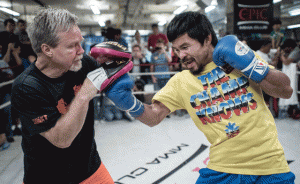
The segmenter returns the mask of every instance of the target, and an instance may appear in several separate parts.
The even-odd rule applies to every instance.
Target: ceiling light
[[[9,2],[1,1],[0,2],[0,6],[3,7],[11,7],[11,4]]]
[[[293,25],[287,26],[288,29],[299,28],[300,26],[300,24],[297,24]]]
[[[273,4],[275,4],[282,1],[283,0],[273,0]]]
[[[100,26],[101,27],[105,27],[105,22],[103,21],[98,21],[98,23]]]
[[[217,6],[218,5],[217,0],[212,0],[211,4],[209,5],[213,6]]]
[[[183,5],[185,6],[181,6],[174,11],[174,12],[172,13],[176,15],[181,13],[188,8],[188,5]]]
[[[216,6],[209,6],[205,8],[205,13],[207,13],[216,8],[214,7]]]
[[[95,15],[99,15],[100,13],[100,11],[97,6],[93,5],[90,6],[90,7]]]
[[[163,20],[159,22],[158,25],[161,26],[165,25],[167,22],[166,20]]]
[[[7,13],[12,15],[15,16],[20,16],[20,13],[17,12],[9,9],[8,8],[0,7],[0,10]]]
[[[297,9],[289,11],[290,16],[295,16],[300,14],[300,9]]]

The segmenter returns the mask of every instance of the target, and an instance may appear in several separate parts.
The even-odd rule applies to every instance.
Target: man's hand
[[[124,111],[129,111],[130,115],[134,117],[138,117],[143,114],[144,110],[144,104],[140,101],[132,94],[132,90],[134,86],[134,83],[130,78],[128,74],[125,74],[117,79],[114,83],[114,84],[109,87],[105,93],[108,97],[108,98],[114,102],[115,106]]]
[[[239,41],[236,36],[230,35],[221,39],[216,46],[213,53],[213,61],[219,66],[224,67],[227,63],[234,68],[239,70],[249,78],[256,82],[256,83],[260,83],[267,75],[269,71],[268,65],[246,45]]]

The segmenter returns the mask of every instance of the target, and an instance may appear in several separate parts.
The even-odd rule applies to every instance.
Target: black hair
[[[263,38],[265,39],[261,39],[261,47],[265,46],[272,43],[272,42],[271,38]]]
[[[158,24],[154,23],[156,24],[152,24],[151,26],[152,28],[157,27],[158,27]]]
[[[293,39],[286,39],[282,44],[280,47],[282,49],[286,49],[284,48],[290,47],[295,48],[297,46],[297,42]]]
[[[274,18],[273,19],[271,22],[271,24],[272,26],[276,24],[282,24],[282,23],[280,19],[281,18],[276,18],[278,17]]]
[[[202,44],[204,44],[204,40],[211,34],[212,38],[212,42],[211,42],[213,46],[216,46],[218,39],[217,39],[215,31],[213,29],[212,25],[205,15],[202,14],[198,12],[194,12],[188,11],[190,12],[185,12],[175,16],[169,24],[168,23],[167,30],[167,36],[169,41],[171,42],[173,41],[180,36],[186,33],[188,34],[188,36],[199,41]]]
[[[145,82],[141,79],[137,79],[135,82],[135,84],[138,90],[144,91]]]
[[[13,19],[9,18],[10,19],[6,19],[4,22],[4,26],[6,27],[9,21],[11,24],[15,24],[15,21]]]
[[[117,27],[114,31],[114,35],[118,35],[122,33],[122,30],[118,28]]]
[[[136,47],[137,47],[141,50],[142,50],[141,46],[137,44],[136,44],[132,46],[132,49]]]
[[[19,23],[25,24],[27,22],[22,19],[19,19],[18,22]]]
[[[106,29],[106,34],[105,35],[107,39],[114,39],[114,35],[115,29],[111,27],[110,27]]]

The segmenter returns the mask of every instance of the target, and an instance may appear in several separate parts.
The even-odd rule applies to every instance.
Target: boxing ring
[[[110,122],[100,119],[95,121],[95,139],[97,144],[97,148],[102,161],[110,173],[115,183],[116,184],[184,184],[195,183],[199,176],[198,169],[205,168],[209,160],[209,143],[202,132],[196,127],[188,114],[180,117],[172,114],[170,118],[165,118],[159,125],[150,128],[137,120],[132,121],[124,120],[117,120]],[[299,120],[288,119],[275,119],[278,132],[279,139],[285,151],[285,155],[291,169],[296,176],[296,184],[300,183],[300,148],[298,147],[300,138],[300,125]],[[23,171],[23,153],[20,145],[21,137],[15,137],[16,141],[11,146],[8,150],[0,152],[0,184],[18,184],[22,183]],[[156,93],[152,83],[146,85],[144,91],[136,92],[132,94],[142,94],[151,96]],[[147,73],[129,73],[130,76],[142,76],[168,74],[173,75],[178,72],[149,72]],[[4,86],[13,84],[13,80],[11,80],[0,84],[0,89]],[[0,110],[11,105],[9,101],[0,105]],[[300,90],[296,92],[300,95]],[[99,93],[97,96],[103,96]],[[300,74],[299,70],[296,74]]]

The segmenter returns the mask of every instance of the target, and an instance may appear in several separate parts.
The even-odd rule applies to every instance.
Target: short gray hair
[[[41,9],[37,14],[33,21],[28,27],[27,32],[32,44],[33,49],[37,54],[42,52],[41,47],[42,44],[46,44],[54,48],[58,45],[59,40],[59,36],[58,33],[62,32],[66,32],[70,30],[70,28],[75,27],[73,26],[78,26],[78,17],[67,10],[63,9],[45,8],[47,9]]]

